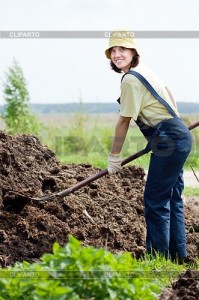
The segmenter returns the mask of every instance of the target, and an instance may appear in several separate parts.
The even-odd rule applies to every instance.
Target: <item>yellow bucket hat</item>
[[[133,36],[134,36],[134,33],[131,31],[121,31],[123,30],[119,31],[110,32],[108,36],[109,36],[109,45],[108,49],[105,50],[105,54],[108,59],[111,59],[110,50],[113,47],[118,46],[131,49],[135,49],[137,52],[137,48],[135,40]]]

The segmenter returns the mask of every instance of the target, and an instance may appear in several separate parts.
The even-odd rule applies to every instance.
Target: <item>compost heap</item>
[[[103,247],[113,252],[122,251],[130,251],[134,257],[138,257],[145,252],[145,225],[143,207],[143,189],[145,182],[144,178],[145,174],[142,168],[134,166],[125,167],[121,173],[112,176],[107,175],[71,194],[62,199],[57,199],[49,201],[30,201],[24,207],[24,195],[31,197],[38,197],[68,188],[90,176],[96,174],[100,170],[87,163],[78,165],[73,164],[63,165],[58,161],[54,153],[46,147],[42,146],[36,136],[22,135],[8,136],[5,131],[0,131],[0,260],[0,265],[4,267],[12,265],[17,261],[25,260],[31,262],[37,261],[44,253],[52,251],[52,245],[56,241],[63,245],[67,243],[67,238],[70,233],[83,242],[83,245],[91,245],[97,247]],[[190,206],[185,206],[185,212],[188,249],[189,255],[194,257],[199,254],[199,228],[198,211]]]
[[[161,300],[198,300],[199,298],[199,271],[195,270],[187,270],[186,272],[180,275],[178,280],[173,283],[171,288],[169,288],[165,289],[158,299]]]

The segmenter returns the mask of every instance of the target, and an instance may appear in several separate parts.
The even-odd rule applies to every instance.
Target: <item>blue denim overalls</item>
[[[183,176],[183,166],[191,150],[192,142],[192,138],[189,130],[164,99],[160,97],[146,79],[140,74],[134,71],[130,71],[125,74],[131,74],[137,77],[148,88],[158,101],[162,103],[167,109],[173,118],[158,123],[155,127],[151,127],[142,123],[138,119],[136,122],[142,132],[148,141],[145,151],[147,152],[152,151],[146,184],[144,193],[145,217],[147,228],[146,247],[148,253],[154,254],[156,251],[162,254],[167,258],[175,259],[179,257],[187,257],[186,244],[186,240],[183,203],[181,196],[184,187]]]

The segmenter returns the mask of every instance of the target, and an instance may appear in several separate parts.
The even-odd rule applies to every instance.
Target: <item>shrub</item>
[[[18,264],[8,270],[4,270],[5,274],[0,278],[0,299],[10,299],[21,300],[25,299],[44,300],[63,300],[68,299],[72,300],[89,299],[119,300],[142,299],[155,299],[160,291],[160,287],[151,274],[148,267],[142,266],[133,258],[130,253],[123,253],[113,254],[103,249],[96,249],[92,247],[82,247],[79,241],[70,235],[68,244],[62,248],[57,242],[53,247],[53,254],[45,254],[42,258],[40,263],[31,264],[26,262]]]
[[[9,68],[9,70],[6,74],[6,79],[4,83],[4,101],[5,99],[4,111],[2,115],[6,125],[6,130],[11,134],[19,133],[32,134],[38,135],[41,125],[34,115],[30,113],[29,104],[29,93],[27,89],[27,84],[25,79],[21,68],[15,60],[14,61],[13,66]]]

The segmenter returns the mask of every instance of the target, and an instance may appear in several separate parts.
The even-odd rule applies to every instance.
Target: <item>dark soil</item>
[[[188,270],[180,276],[178,280],[172,284],[172,288],[165,289],[165,290],[159,298],[159,300],[198,300],[199,298],[199,271],[195,270]]]
[[[112,252],[123,251],[130,251],[136,258],[145,252],[145,226],[143,206],[143,190],[145,183],[144,178],[145,174],[142,168],[134,166],[125,167],[121,173],[112,176],[107,175],[71,194],[62,199],[57,198],[50,201],[32,201],[27,197],[38,197],[68,188],[88,177],[99,172],[99,170],[87,163],[78,165],[72,164],[62,166],[52,151],[41,145],[37,138],[33,136],[21,135],[10,136],[0,130],[0,266],[5,267],[24,260],[31,262],[37,261],[45,252],[51,252],[53,243],[56,241],[63,245],[67,242],[68,235],[72,234],[85,244],[97,247],[104,247]],[[188,251],[190,256],[195,257],[199,254],[199,224],[198,211],[191,205],[185,205],[185,211]]]

